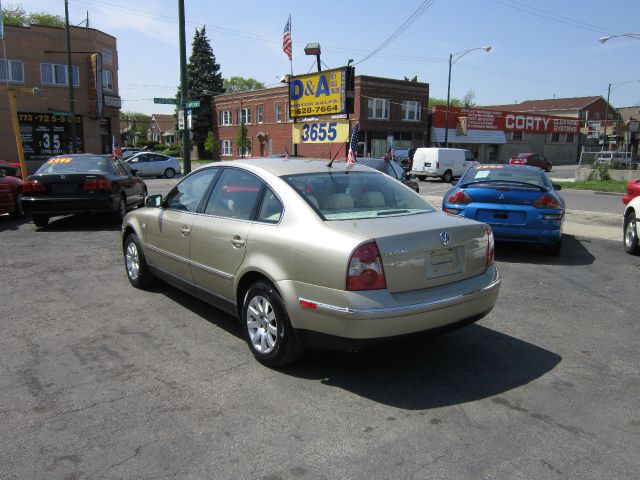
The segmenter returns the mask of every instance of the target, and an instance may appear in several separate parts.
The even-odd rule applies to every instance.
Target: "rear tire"
[[[126,197],[123,195],[121,195],[119,201],[118,205],[118,209],[114,212],[113,213],[113,218],[114,222],[117,222],[122,223],[123,220],[126,215],[127,211],[127,206]]]
[[[49,222],[50,217],[46,215],[32,215],[32,219],[36,227],[41,228],[43,228],[47,226]]]
[[[446,170],[443,176],[441,177],[444,182],[449,183],[450,183],[453,178],[453,176],[451,170]]]
[[[167,168],[164,172],[164,177],[170,179],[175,177],[175,170],[172,168]]]
[[[303,351],[296,337],[292,327],[283,301],[277,290],[268,281],[258,281],[251,286],[245,296],[242,309],[242,326],[245,339],[252,353],[258,362],[269,367],[280,367],[292,363],[302,355]]]
[[[635,255],[640,255],[640,248],[638,236],[638,230],[636,216],[634,212],[631,212],[628,216],[625,223],[624,232],[624,236],[623,238],[625,251],[630,254]]]
[[[14,208],[10,213],[10,218],[17,219],[24,218],[25,214],[21,202],[23,194],[19,191],[14,200]]]
[[[123,250],[127,277],[132,286],[143,289],[153,284],[156,279],[149,269],[138,239],[137,235],[132,233],[127,236],[125,241]]]

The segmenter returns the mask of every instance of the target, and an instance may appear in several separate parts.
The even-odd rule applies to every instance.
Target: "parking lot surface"
[[[504,281],[495,311],[474,325],[439,338],[418,338],[357,353],[309,352],[298,363],[279,371],[258,365],[241,337],[240,325],[231,317],[163,283],[147,291],[136,290],[126,281],[117,226],[98,216],[53,219],[50,228],[38,230],[30,221],[11,221],[4,215],[0,220],[3,255],[0,262],[3,279],[0,393],[0,479],[200,478],[294,479],[379,478],[458,479],[636,478],[640,469],[640,354],[638,350],[640,299],[638,292],[640,259],[625,254],[620,242],[565,236],[562,256],[549,257],[534,248],[498,243],[496,258]],[[172,184],[159,180],[150,183],[150,194],[165,191]]]

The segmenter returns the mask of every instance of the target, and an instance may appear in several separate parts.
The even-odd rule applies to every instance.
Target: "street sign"
[[[178,104],[178,100],[174,98],[154,98],[154,104],[171,104],[175,105]]]
[[[201,103],[200,100],[191,100],[193,101],[188,101],[186,104],[186,108],[190,109],[195,108],[199,108]]]
[[[180,130],[184,130],[184,112],[183,110],[179,110],[178,113],[178,129]]]

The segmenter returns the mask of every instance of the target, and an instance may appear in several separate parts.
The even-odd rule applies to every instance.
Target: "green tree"
[[[204,148],[206,152],[210,155],[210,159],[211,158],[219,159],[220,148],[219,141],[210,130],[204,143]]]
[[[32,24],[64,28],[65,26],[65,21],[61,16],[44,12],[35,12],[27,13],[25,9],[20,4],[16,5],[8,5],[2,8],[4,17],[4,25],[24,26],[28,26]]]
[[[248,153],[251,149],[251,138],[248,137],[247,132],[247,127],[243,122],[238,130],[236,139],[236,143],[238,146],[238,155],[242,155],[243,150]]]
[[[473,90],[469,90],[464,96],[462,100],[462,104],[467,108],[477,107],[478,106],[473,100],[475,97],[475,91]]]
[[[234,76],[224,80],[224,92],[229,93],[251,91],[265,88],[265,84],[253,78],[246,78],[238,76]]]
[[[140,112],[121,112],[120,116],[121,122],[121,127],[125,128],[126,133],[122,135],[123,139],[127,145],[138,146],[142,143],[146,142],[150,119],[150,116]]]
[[[469,90],[462,99],[457,98],[453,97],[450,98],[450,107],[460,107],[473,108],[479,105],[472,101],[475,97],[475,93],[473,90]],[[432,97],[429,100],[429,106],[446,106],[447,103],[446,98],[443,99]]]
[[[206,153],[204,143],[212,126],[211,111],[208,103],[211,97],[224,92],[223,81],[220,71],[220,65],[216,63],[216,59],[209,41],[206,35],[206,30],[204,25],[201,30],[196,29],[192,45],[192,52],[187,65],[187,79],[188,99],[200,99],[203,107],[193,110],[192,122],[193,140],[198,150],[198,155],[204,157]],[[181,99],[180,90],[176,98]]]

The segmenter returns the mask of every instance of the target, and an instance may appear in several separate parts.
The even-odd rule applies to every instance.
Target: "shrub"
[[[594,169],[589,175],[588,180],[592,181],[595,180],[606,181],[610,181],[611,177],[609,173],[609,166],[604,163],[600,163],[595,165]]]
[[[163,152],[164,154],[172,156],[176,156],[180,154],[181,153],[181,149],[179,145],[168,145],[164,151]]]

